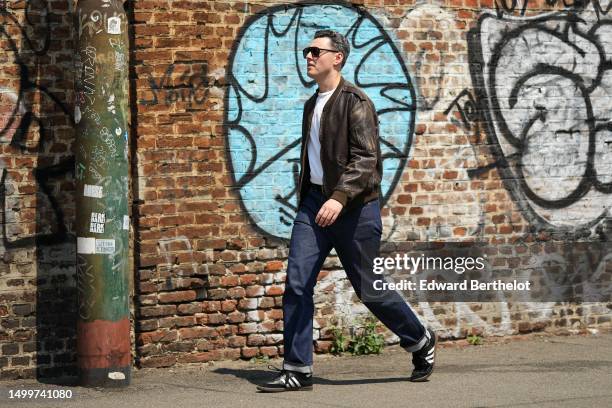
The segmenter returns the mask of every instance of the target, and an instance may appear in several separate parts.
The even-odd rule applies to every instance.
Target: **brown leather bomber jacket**
[[[321,145],[320,157],[323,170],[323,193],[328,198],[332,198],[343,204],[343,211],[378,198],[382,176],[382,162],[379,141],[378,119],[374,105],[364,92],[351,83],[342,79],[323,109],[320,124],[319,138]],[[310,186],[310,172],[307,154],[312,117],[318,93],[318,90],[304,105],[302,125],[301,168],[298,185],[298,206]]]

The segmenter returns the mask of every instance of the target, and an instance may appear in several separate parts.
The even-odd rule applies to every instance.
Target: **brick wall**
[[[612,91],[611,46],[610,18],[599,1],[567,7],[561,2],[521,2],[511,10],[505,2],[461,0],[418,2],[403,1],[295,3],[145,0],[130,2],[133,165],[134,302],[135,358],[140,367],[160,367],[183,363],[282,355],[282,296],[291,220],[295,212],[295,176],[302,103],[313,91],[294,52],[305,45],[318,25],[352,32],[353,51],[343,72],[347,80],[363,83],[378,109],[388,109],[380,116],[384,158],[384,249],[395,243],[476,240],[485,241],[494,266],[528,270],[543,259],[553,259],[570,274],[584,256],[590,272],[609,273],[609,245],[598,246],[598,252],[574,252],[573,241],[610,242],[609,206],[612,179],[609,95]],[[0,64],[3,227],[0,273],[0,366],[4,377],[74,374],[75,291],[71,143],[74,137],[70,126],[72,98],[70,14],[73,2],[49,0],[46,14],[32,5],[30,23],[25,18],[27,2],[7,2],[2,42],[5,57]],[[420,316],[446,338],[462,338],[472,331],[496,336],[542,330],[558,333],[601,329],[610,327],[610,304],[528,303],[505,302],[476,304],[423,302],[417,306]],[[320,352],[329,349],[331,324],[354,328],[366,311],[356,299],[335,255],[327,258],[316,287],[315,345]],[[536,22],[533,17],[564,9],[571,13],[554,21]],[[40,43],[47,33],[50,46]]]
[[[65,1],[50,0],[45,2],[15,1],[0,1],[0,56],[0,166],[1,180],[0,191],[2,239],[0,243],[0,365],[3,378],[62,375],[73,373],[76,326],[75,240],[71,229],[74,216],[74,157],[72,153],[74,134],[72,129],[73,83],[72,46],[70,4]]]

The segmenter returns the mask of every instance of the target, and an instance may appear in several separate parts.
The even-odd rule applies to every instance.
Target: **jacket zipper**
[[[304,170],[305,164],[305,160],[306,152],[308,148],[309,138],[311,128],[311,124],[308,124],[308,132],[306,132],[306,136],[302,150],[301,155],[301,162],[302,170],[300,175],[300,179],[298,184],[298,188],[302,189],[301,188],[303,185],[303,180],[305,171]],[[306,120],[312,121],[312,115],[310,115],[310,117]],[[301,194],[301,191],[298,191],[298,194]],[[300,202],[303,197],[300,196]]]
[[[326,103],[324,108],[323,109],[320,120],[319,134],[318,136],[321,147],[320,151],[320,155],[319,160],[320,158],[321,167],[323,167],[323,161],[322,156],[323,148],[323,144],[321,139],[321,135],[323,134],[324,121],[326,113],[326,108],[328,107],[328,103]],[[325,188],[325,172],[323,172],[322,187],[322,191],[324,196],[327,197],[327,194]]]
[[[305,170],[304,172],[305,160],[305,154],[308,147],[310,128],[309,129],[309,130],[307,134],[306,133],[306,138],[304,142],[305,143],[303,148],[302,149],[301,161],[302,169],[298,186],[300,190],[303,185],[303,181]],[[298,191],[298,194],[301,194],[301,191]],[[301,200],[304,197],[300,197],[300,202]]]

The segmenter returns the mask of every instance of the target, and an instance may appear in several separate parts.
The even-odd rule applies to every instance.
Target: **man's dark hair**
[[[329,38],[333,48],[343,54],[343,60],[341,64],[341,68],[344,66],[349,55],[350,51],[350,46],[346,38],[341,34],[335,31],[331,30],[320,30],[315,33],[314,38],[320,38],[324,37]]]

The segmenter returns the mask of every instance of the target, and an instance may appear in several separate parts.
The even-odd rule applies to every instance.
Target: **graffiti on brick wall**
[[[40,59],[46,58],[51,44],[51,22],[48,2],[43,0],[27,0],[23,6],[24,17],[21,21],[6,2],[0,3],[0,36],[3,46],[0,51],[3,55],[3,62],[0,71],[7,84],[0,88],[0,145],[9,145],[12,150],[23,153],[26,158],[48,150],[53,135],[47,125],[41,105],[53,106],[44,111],[57,112],[71,118],[71,114],[63,100],[39,80]],[[2,227],[2,247],[6,249],[31,246],[36,244],[66,241],[68,234],[59,200],[50,184],[55,180],[64,179],[73,173],[74,159],[70,157],[61,160],[56,164],[34,168],[33,175],[37,189],[49,208],[49,219],[54,225],[36,232],[28,231],[24,233],[20,227],[20,212],[23,203],[15,186],[17,180],[12,180],[12,170],[6,162],[0,162],[0,211]],[[17,172],[22,169],[14,168]]]
[[[164,75],[157,81],[152,75],[148,74],[148,79],[151,96],[149,99],[143,99],[139,100],[139,104],[149,106],[163,104],[167,106],[178,102],[187,103],[187,110],[195,106],[203,105],[209,95],[211,83],[208,77],[208,67],[204,63],[197,72],[193,73],[190,66],[180,68],[183,72],[178,77],[174,85],[172,79],[175,74],[175,70],[179,64],[170,64],[166,69]]]
[[[398,26],[393,32],[402,46],[404,59],[414,77],[415,86],[417,95],[417,110],[423,114],[419,115],[419,121],[428,121],[432,111],[436,109],[438,103],[445,99],[445,95],[459,84],[451,82],[457,80],[457,75],[449,75],[453,61],[452,48],[462,45],[461,33],[455,26],[456,16],[450,11],[437,5],[424,3],[408,10]]]
[[[528,321],[531,328],[539,330],[554,323],[557,327],[563,327],[569,330],[579,330],[591,324],[593,316],[609,313],[602,304],[597,305],[596,299],[609,299],[611,289],[608,285],[612,263],[612,253],[607,243],[582,242],[582,247],[574,243],[557,241],[555,251],[544,251],[526,257],[519,273],[521,280],[540,280],[542,285],[549,290],[552,296],[560,299],[567,295],[563,282],[573,282],[577,279],[581,280],[580,290],[582,298],[590,302],[576,302],[581,308],[580,314],[566,314],[563,309],[570,309],[575,302],[561,302],[541,299],[539,295],[526,292],[511,300],[503,291],[496,294],[498,302],[471,302],[457,301],[437,302],[429,300],[422,292],[401,293],[406,296],[411,305],[419,305],[416,309],[420,319],[444,338],[463,338],[470,332],[488,335],[504,335],[517,334],[520,320]],[[353,327],[358,321],[369,312],[361,302],[355,302],[355,292],[341,269],[326,272],[317,284],[315,301],[319,310],[332,302],[335,318],[344,321],[343,326]],[[529,247],[524,242],[512,247],[513,256],[524,254]],[[495,271],[488,269],[482,280],[493,279]],[[424,271],[423,277],[432,277],[436,272]],[[387,341],[398,342],[397,338],[390,337]],[[555,273],[538,273],[538,269]]]
[[[232,50],[227,77],[229,87],[226,96],[225,123],[228,155],[235,186],[240,195],[243,206],[255,225],[266,234],[288,239],[297,204],[296,190],[299,168],[302,110],[304,102],[315,92],[316,83],[307,77],[304,63],[299,51],[308,45],[317,29],[332,28],[346,35],[351,44],[351,53],[342,72],[345,78],[363,88],[374,103],[379,116],[384,172],[382,184],[383,204],[388,199],[400,178],[408,157],[412,141],[416,100],[413,85],[397,49],[380,24],[364,10],[336,4],[305,5],[300,4],[271,8],[249,19],[242,29]]]
[[[44,85],[37,83],[35,79],[36,73],[32,73],[32,67],[25,55],[33,53],[37,57],[43,56],[47,53],[50,43],[50,31],[46,1],[27,1],[25,11],[25,23],[21,23],[15,15],[4,4],[0,9],[0,18],[4,21],[0,28],[0,37],[5,43],[3,53],[11,62],[2,66],[4,72],[9,78],[15,76],[14,72],[18,71],[18,89],[13,90],[4,88],[2,93],[3,105],[11,109],[9,116],[3,112],[2,128],[0,132],[0,138],[11,137],[10,144],[17,147],[26,148],[28,132],[33,123],[42,126],[41,121],[28,105],[31,101],[29,100],[32,92],[38,91],[64,107],[61,101],[52,94]],[[18,38],[13,38],[10,33],[12,27],[17,27],[22,35]],[[35,18],[42,20],[35,26],[29,22]]]
[[[546,0],[546,6],[560,6],[567,10],[581,10],[586,6],[590,5],[598,18],[603,15],[607,15],[610,10],[612,10],[612,3],[604,1],[605,5],[599,0],[578,1],[558,0]],[[507,14],[518,14],[523,17],[526,13],[529,5],[536,7],[538,6],[536,2],[532,0],[495,0],[495,9],[497,17],[501,17]]]
[[[575,232],[592,227],[608,217],[612,198],[612,169],[609,164],[612,159],[612,71],[612,19],[606,17],[596,8],[585,8],[530,17],[507,17],[485,12],[469,35],[471,71],[480,111],[496,160],[496,165],[507,188],[524,215],[533,225],[561,232]],[[474,114],[470,103],[466,115]]]
[[[163,238],[158,241],[158,249],[159,253],[163,258],[167,266],[176,265],[180,263],[178,258],[177,251],[181,251],[186,259],[189,261],[184,263],[183,267],[187,268],[186,275],[197,275],[199,268],[198,264],[195,259],[194,252],[190,240],[185,236]],[[213,251],[210,249],[209,253]]]

